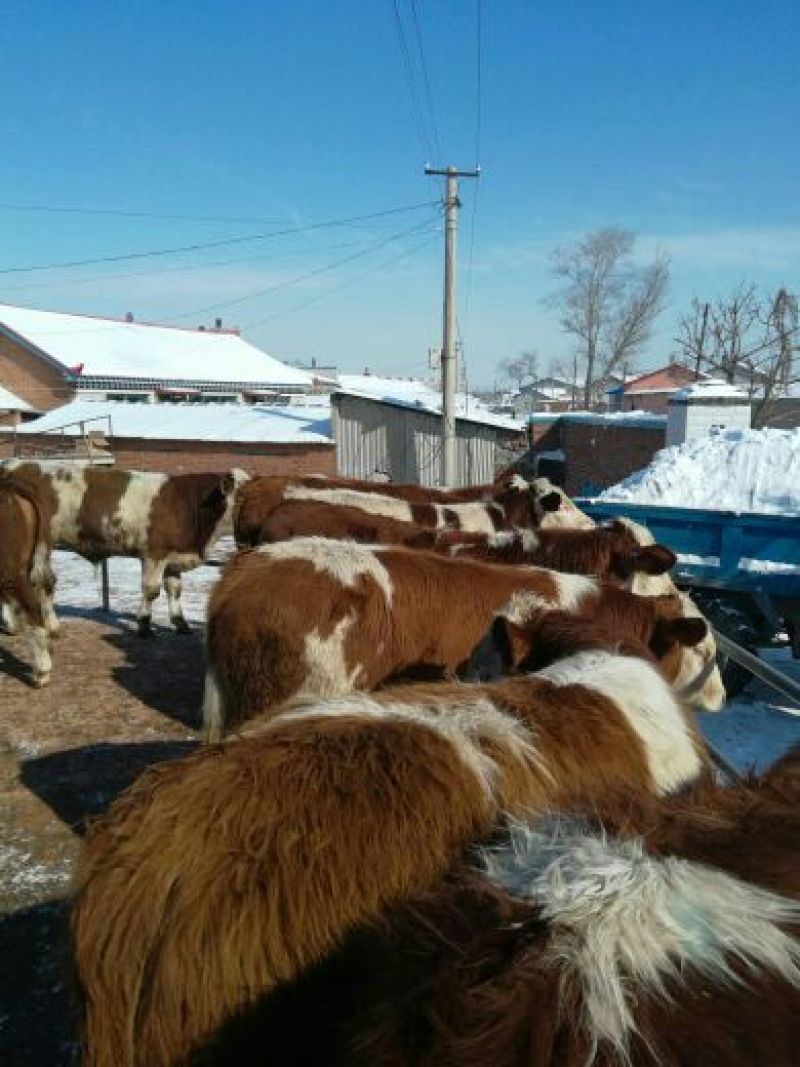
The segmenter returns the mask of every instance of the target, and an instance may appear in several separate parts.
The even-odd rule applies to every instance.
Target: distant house
[[[700,374],[680,363],[673,362],[665,366],[628,379],[625,383],[619,381],[606,389],[607,409],[612,412],[629,411],[639,411],[663,414],[667,413],[669,397],[682,388],[708,375]]]
[[[316,380],[312,373],[284,364],[243,339],[237,330],[222,329],[220,319],[215,329],[189,328],[138,323],[129,316],[119,319],[36,310],[0,304],[0,384],[37,410],[48,411],[75,398],[150,403],[165,402],[279,402],[294,394],[311,392]]]

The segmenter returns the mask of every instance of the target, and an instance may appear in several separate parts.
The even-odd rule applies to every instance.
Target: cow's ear
[[[708,625],[704,619],[696,617],[680,617],[676,618],[659,618],[656,624],[651,641],[651,646],[654,652],[665,651],[668,645],[676,642],[681,645],[689,647],[697,645],[708,635]]]
[[[556,492],[550,492],[539,498],[538,502],[545,512],[554,512],[559,510],[561,506],[562,500],[561,496]]]
[[[632,569],[639,572],[654,576],[666,573],[677,563],[677,555],[666,546],[658,544],[637,548],[632,554]]]

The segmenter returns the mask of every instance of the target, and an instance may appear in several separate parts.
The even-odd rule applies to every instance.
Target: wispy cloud
[[[682,233],[643,234],[638,241],[637,252],[642,258],[649,258],[658,248],[666,251],[675,266],[704,270],[724,268],[753,273],[763,270],[797,269],[800,264],[800,225],[774,225],[774,226],[721,228]]]

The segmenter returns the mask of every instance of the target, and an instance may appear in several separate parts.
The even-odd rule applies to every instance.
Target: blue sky
[[[0,270],[221,241],[436,200],[440,183],[421,174],[428,155],[415,120],[395,23],[394,0],[235,0],[16,2],[1,1],[0,16],[7,46],[0,70],[4,159],[0,174],[0,204],[87,208],[219,218],[214,221],[0,209]],[[546,363],[572,350],[541,298],[555,286],[548,271],[550,250],[597,226],[620,225],[637,231],[643,257],[662,247],[672,258],[671,300],[641,367],[665,361],[673,347],[674,319],[693,296],[715,297],[747,278],[763,286],[800,288],[800,137],[800,5],[792,0],[661,0],[482,0],[481,183],[463,182],[459,253],[459,318],[472,383],[490,382],[498,361],[535,346]],[[221,317],[281,359],[318,357],[348,370],[424,373],[427,347],[440,339],[442,240],[433,206],[350,224],[181,254],[70,269],[0,273],[0,301],[188,324]],[[441,154],[431,162],[472,167],[476,161],[476,0],[416,0]],[[417,57],[412,0],[397,0],[413,61]]]

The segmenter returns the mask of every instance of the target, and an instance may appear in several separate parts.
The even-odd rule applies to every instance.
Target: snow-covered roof
[[[441,412],[442,400],[441,393],[421,380],[388,378],[371,375],[340,374],[338,392],[367,397],[389,403],[410,406],[437,414]],[[457,418],[512,431],[522,431],[525,422],[492,411],[481,401],[470,394],[458,393],[456,397]]]
[[[330,444],[330,409],[316,405],[306,409],[300,405],[285,406],[249,405],[230,403],[163,403],[155,404],[75,400],[17,428],[17,433],[41,433],[71,423],[111,416],[113,437],[171,440]],[[106,424],[96,420],[85,428],[106,431]],[[73,426],[63,432],[76,435],[81,432],[80,426]]]
[[[0,384],[0,410],[7,411],[34,412],[36,409],[32,407],[29,403],[17,396],[5,387]]]
[[[682,388],[674,394],[674,399],[678,401],[690,399],[695,400],[700,399],[704,400],[727,399],[736,398],[741,400],[744,405],[749,403],[748,396],[744,390],[723,380],[713,379],[692,383]]]
[[[800,429],[725,430],[691,439],[680,445],[658,451],[649,466],[602,493],[600,499],[645,504],[699,508],[739,512],[757,512],[800,515]]]
[[[0,304],[0,332],[5,328],[59,363],[68,370],[82,366],[79,377],[216,382],[235,382],[267,385],[309,387],[314,379],[310,373],[283,363],[250,344],[234,331],[204,330],[131,322],[105,318],[38,310]]]
[[[565,412],[535,413],[528,416],[528,423],[551,423],[558,420],[601,426],[608,425],[621,425],[651,428],[666,427],[667,416],[642,411],[612,412],[569,411]]]

